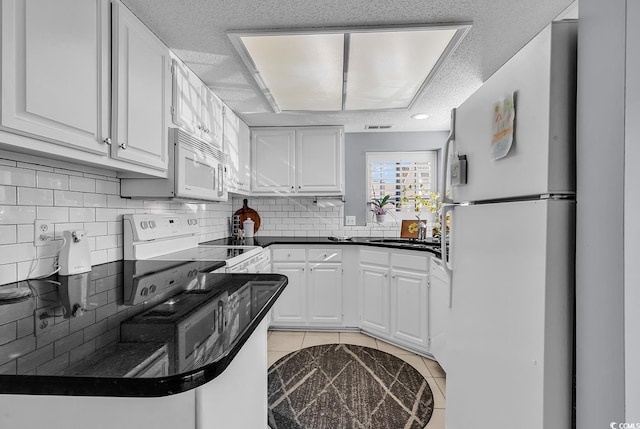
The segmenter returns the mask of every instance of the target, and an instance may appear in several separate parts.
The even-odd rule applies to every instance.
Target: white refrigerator
[[[446,429],[489,429],[506,428],[531,429],[569,429],[572,425],[573,391],[573,329],[575,220],[575,121],[577,21],[551,23],[488,79],[472,96],[453,112],[452,133],[444,151],[445,171],[462,182],[449,187],[451,203],[444,210],[451,215],[451,232],[442,242],[451,280],[451,296],[446,356],[447,386]],[[462,179],[464,167],[455,161],[466,159],[466,185]],[[515,111],[513,127],[505,119]],[[510,110],[506,103],[512,95],[514,109]],[[506,143],[510,134],[512,138],[511,148]]]

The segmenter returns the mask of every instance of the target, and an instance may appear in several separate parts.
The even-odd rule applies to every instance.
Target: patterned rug
[[[269,424],[272,429],[422,429],[427,425],[433,411],[434,401],[430,387],[424,377],[408,363],[388,353],[361,346],[342,344],[331,344],[306,348],[287,355],[269,367],[268,382]]]

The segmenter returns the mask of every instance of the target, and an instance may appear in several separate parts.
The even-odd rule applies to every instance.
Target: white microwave
[[[225,154],[212,145],[194,137],[178,128],[169,128],[170,153],[168,174],[168,178],[121,178],[121,196],[138,199],[175,199],[189,201],[226,201],[228,197],[226,182],[227,158]]]

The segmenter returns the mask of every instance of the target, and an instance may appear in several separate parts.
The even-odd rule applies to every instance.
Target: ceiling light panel
[[[371,110],[408,108],[417,94],[424,87],[443,54],[456,34],[456,29],[422,29],[420,30],[369,32],[352,32],[350,38],[349,57],[346,90],[345,110]]]
[[[344,50],[344,34],[300,34],[244,36],[240,37],[255,66],[257,80],[267,95],[279,110],[338,111],[342,109],[343,66]]]

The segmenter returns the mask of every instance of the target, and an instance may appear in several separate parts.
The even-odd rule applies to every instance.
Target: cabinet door
[[[113,103],[113,134],[112,157],[162,170],[167,168],[167,149],[168,130],[166,122],[166,101],[169,91],[169,49],[121,3],[115,1],[112,5]]]
[[[199,133],[202,127],[200,115],[202,103],[201,82],[193,72],[183,63],[179,60],[173,58],[172,63],[173,84],[172,87],[172,118],[174,123],[188,132],[195,135]]]
[[[308,319],[310,324],[314,324],[326,326],[333,325],[341,326],[343,320],[342,299],[343,294],[342,285],[342,264],[326,263],[318,263],[309,265],[308,290]]]
[[[1,4],[2,10],[2,126],[84,151],[99,154],[108,154],[108,146],[102,141],[109,136],[109,0],[68,0],[61,2],[46,0],[3,0]]]
[[[305,263],[273,263],[272,268],[274,273],[282,274],[288,277],[288,284],[285,289],[276,302],[273,307],[272,325],[277,326],[306,326],[306,278]]]
[[[417,272],[392,268],[391,273],[391,295],[392,318],[392,337],[398,342],[418,347],[427,352],[428,322],[427,314],[428,308],[428,288],[426,272]]]
[[[295,131],[290,129],[254,129],[252,133],[252,172],[251,176],[253,192],[284,193],[294,192],[294,157]]]
[[[209,142],[217,148],[221,150],[223,142],[223,103],[203,82],[201,86],[202,102],[202,107],[201,114],[202,122],[200,131],[200,135],[203,140]]]
[[[364,264],[360,264],[360,281],[361,309],[360,320],[361,328],[366,331],[371,331],[386,336],[390,334],[389,317],[389,271],[387,267]]]
[[[249,192],[251,180],[250,148],[251,144],[250,129],[242,120],[238,120],[239,125],[238,144],[238,178],[237,189],[244,192]]]
[[[224,151],[228,157],[228,183],[230,191],[234,191],[238,188],[239,178],[240,159],[239,154],[239,122],[238,118],[233,111],[226,106],[223,107],[223,131]]]
[[[297,129],[296,134],[296,181],[297,191],[314,193],[321,192],[330,192],[343,193],[343,147],[342,128],[330,128],[319,128]]]

